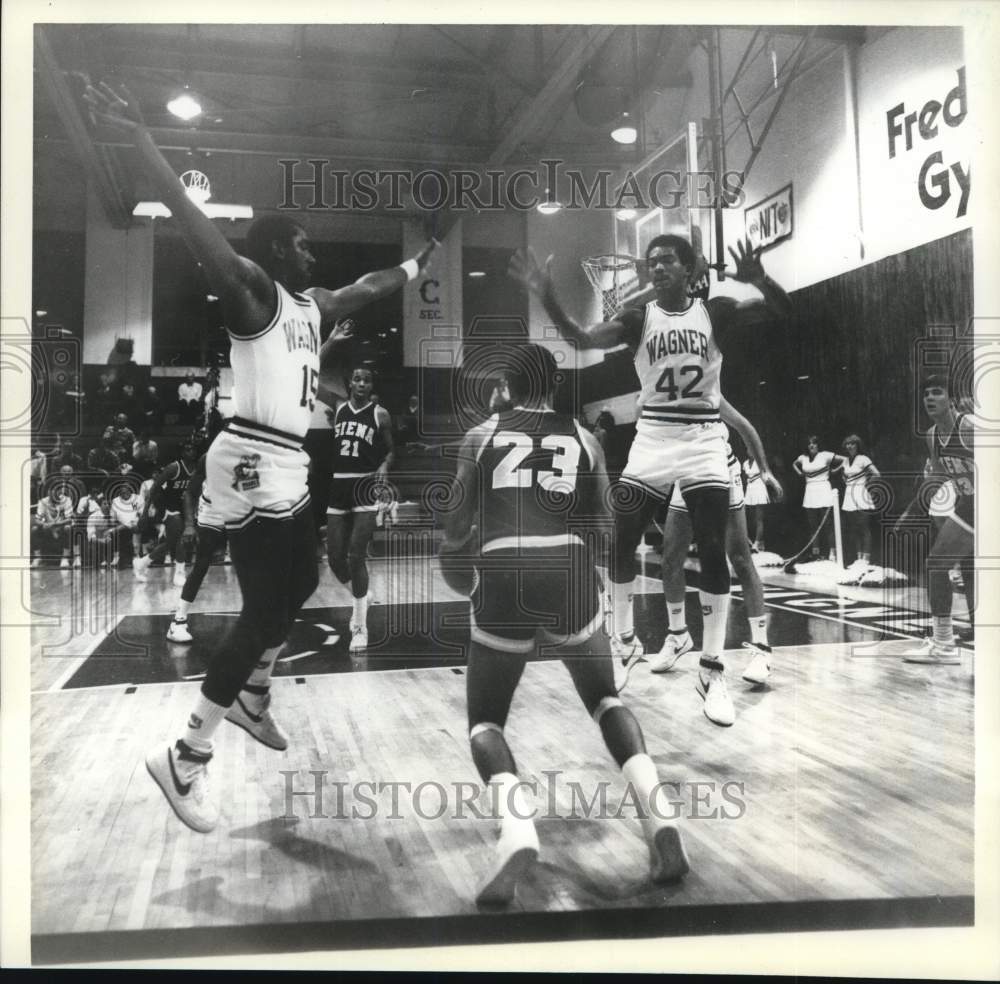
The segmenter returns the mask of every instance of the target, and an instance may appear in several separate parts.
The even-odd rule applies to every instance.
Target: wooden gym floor
[[[371,653],[352,660],[346,652],[347,593],[326,570],[284,653],[273,686],[275,714],[291,736],[286,753],[271,752],[228,723],[220,728],[211,776],[223,802],[221,824],[209,835],[194,834],[177,820],[143,766],[149,745],[176,736],[190,709],[207,654],[236,607],[235,579],[229,566],[212,567],[192,612],[196,644],[176,647],[163,638],[177,594],[166,568],[137,585],[130,573],[31,572],[32,604],[38,615],[32,654],[32,919],[34,960],[47,962],[285,949],[829,928],[972,924],[974,767],[972,651],[955,667],[908,666],[897,653],[926,628],[922,592],[840,588],[824,578],[764,572],[775,657],[770,685],[755,691],[739,680],[747,630],[741,601],[732,605],[727,645],[737,722],[726,730],[707,721],[694,688],[696,661],[688,655],[673,674],[654,675],[640,664],[623,696],[638,717],[662,779],[675,783],[693,870],[678,887],[652,886],[638,820],[622,801],[624,784],[558,661],[534,661],[526,671],[506,730],[523,778],[538,780],[542,856],[511,907],[500,913],[477,910],[473,897],[490,861],[497,825],[468,804],[477,777],[468,750],[464,704],[464,606],[425,560],[372,563]],[[636,625],[651,650],[663,641],[665,618],[654,556],[640,585]],[[401,790],[395,809],[389,784],[426,784],[418,798]],[[608,807],[585,816],[586,806],[604,785]],[[688,588],[689,622],[699,624],[696,592]]]

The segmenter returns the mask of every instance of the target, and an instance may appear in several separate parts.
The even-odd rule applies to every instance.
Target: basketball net
[[[209,179],[205,174],[197,170],[187,170],[180,177],[188,196],[196,203],[200,205],[205,203],[211,196]]]
[[[602,303],[602,316],[605,321],[610,320],[621,307],[624,299],[631,294],[638,285],[638,275],[633,257],[621,254],[606,254],[581,260],[581,265],[590,283]]]

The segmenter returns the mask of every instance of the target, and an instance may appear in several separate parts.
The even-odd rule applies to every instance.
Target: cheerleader
[[[866,564],[870,563],[872,538],[871,528],[876,509],[867,485],[870,480],[879,477],[880,473],[869,456],[863,453],[861,439],[856,433],[844,438],[842,446],[846,456],[831,470],[842,470],[845,484],[845,491],[842,509],[845,532],[845,567],[849,556]]]
[[[803,508],[806,514],[809,535],[817,534],[811,548],[811,559],[817,560],[826,555],[829,548],[828,530],[822,522],[831,505],[834,491],[830,481],[831,468],[842,467],[844,459],[835,453],[819,450],[819,441],[817,435],[809,435],[807,439],[807,452],[799,456],[793,464],[794,469],[805,481]]]

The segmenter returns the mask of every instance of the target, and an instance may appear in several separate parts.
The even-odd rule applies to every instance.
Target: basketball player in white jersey
[[[771,648],[769,642],[762,581],[753,560],[747,526],[740,464],[727,441],[727,450],[730,473],[730,497],[726,535],[726,551],[743,591],[743,601],[752,641],[742,644],[752,655],[742,674],[743,680],[757,687],[767,683],[771,667]],[[675,485],[663,526],[664,543],[661,564],[663,586],[668,615],[668,630],[660,653],[649,657],[650,670],[655,673],[666,673],[673,669],[679,658],[695,647],[686,623],[684,562],[691,540],[691,522],[684,499]],[[772,472],[759,434],[748,420],[723,397],[720,408],[723,423],[737,432],[760,468],[763,482],[774,502],[784,498],[782,487]]]
[[[212,655],[200,694],[180,739],[151,751],[145,763],[180,819],[196,831],[209,832],[217,823],[220,808],[209,790],[207,766],[212,756],[214,735],[224,718],[236,723],[264,744],[282,750],[288,739],[269,712],[269,683],[274,661],[294,618],[318,583],[315,531],[307,491],[308,458],[302,447],[314,407],[321,362],[347,335],[335,330],[321,348],[321,325],[338,323],[346,314],[414,279],[434,246],[433,240],[417,257],[396,268],[375,272],[338,291],[307,287],[314,262],[305,230],[287,216],[268,216],[254,222],[247,233],[246,257],[238,255],[216,226],[190,198],[143,123],[137,102],[124,89],[120,94],[103,83],[97,88],[88,85],[85,97],[95,120],[131,134],[142,168],[177,221],[213,292],[221,299],[231,343],[235,413],[209,450],[203,495],[225,526],[244,604],[235,625]]]
[[[551,256],[542,269],[531,250],[514,254],[510,274],[539,297],[550,317],[565,337],[583,348],[613,348],[625,343],[632,351],[641,387],[640,412],[635,439],[616,491],[615,544],[610,571],[612,594],[612,652],[627,665],[643,658],[644,649],[634,632],[632,603],[636,549],[658,506],[669,500],[673,486],[678,483],[690,513],[701,564],[701,603],[705,618],[703,648],[697,685],[709,720],[726,727],[735,719],[721,661],[729,601],[729,572],[724,549],[730,484],[723,428],[719,424],[721,352],[718,342],[733,328],[789,315],[792,306],[784,290],[765,274],[757,252],[744,243],[729,251],[736,264],[735,279],[756,286],[763,299],[740,301],[718,295],[706,301],[689,295],[697,261],[691,244],[682,236],[668,235],[653,237],[644,257],[655,295],[643,308],[626,307],[611,319],[584,330],[568,315],[557,300],[550,274]]]

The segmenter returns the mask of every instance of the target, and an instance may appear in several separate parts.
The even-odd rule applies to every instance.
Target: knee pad
[[[600,725],[601,719],[607,712],[612,710],[617,707],[624,707],[623,703],[619,698],[611,696],[606,696],[600,701],[595,709],[592,713],[592,717],[596,724]]]
[[[502,739],[504,732],[502,727],[492,722],[482,722],[470,727],[469,736],[470,741],[482,734],[493,732],[497,733]]]

